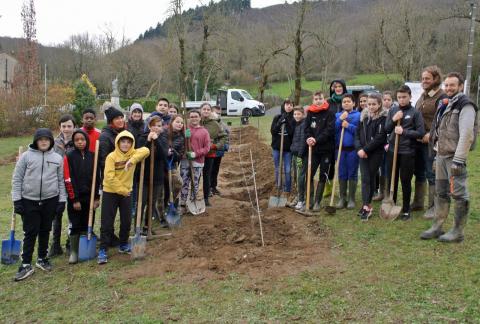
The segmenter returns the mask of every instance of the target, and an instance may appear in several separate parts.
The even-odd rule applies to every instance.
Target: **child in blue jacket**
[[[360,120],[361,113],[354,109],[355,102],[353,94],[343,94],[342,103],[343,112],[336,113],[335,133],[336,149],[336,158],[338,155],[338,151],[340,143],[342,128],[344,129],[342,148],[339,165],[339,172],[338,176],[339,180],[340,199],[336,207],[340,209],[347,207],[349,210],[355,208],[355,194],[357,185],[359,161],[355,148],[355,133]],[[348,204],[347,201],[347,186],[348,188]]]

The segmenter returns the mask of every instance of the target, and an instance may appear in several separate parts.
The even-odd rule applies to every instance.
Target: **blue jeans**
[[[290,192],[291,190],[291,168],[292,156],[291,152],[283,152],[283,161],[282,161],[284,168],[284,177],[281,178],[284,179],[283,184],[284,184],[283,189],[284,192]],[[278,180],[279,172],[279,167],[280,151],[278,150],[273,150],[272,155],[273,155],[275,170],[275,183],[277,188],[279,185],[279,178]]]
[[[433,169],[434,157],[429,155],[428,144],[422,144],[418,143],[415,152],[415,169],[414,173],[416,182],[423,183],[428,180],[429,185],[435,185],[435,175]]]

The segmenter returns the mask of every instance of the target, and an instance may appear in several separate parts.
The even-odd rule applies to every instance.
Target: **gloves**
[[[63,213],[65,209],[65,202],[58,202],[56,209],[56,214],[58,215],[63,214]]]
[[[277,122],[277,126],[280,127],[284,124],[286,123],[286,118],[283,114],[278,120]]]
[[[187,139],[191,137],[191,130],[190,129],[186,129],[185,134],[185,136]]]
[[[190,151],[186,153],[187,159],[192,160],[194,160],[196,155],[195,156],[195,152],[191,151]]]
[[[451,176],[455,177],[456,176],[461,176],[465,174],[466,172],[466,165],[462,163],[452,162],[451,169],[450,167]]]
[[[23,215],[25,211],[24,207],[23,202],[22,200],[17,200],[19,201],[14,201],[14,212],[19,215]]]

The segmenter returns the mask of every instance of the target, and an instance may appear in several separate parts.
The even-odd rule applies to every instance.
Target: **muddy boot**
[[[331,181],[327,181],[325,187],[324,193],[323,194],[323,198],[330,198],[330,196],[332,193],[332,183]]]
[[[78,257],[79,239],[79,235],[70,235],[70,251],[69,264],[74,264],[78,263]]]
[[[348,202],[347,209],[354,209],[355,207],[355,197],[357,186],[357,180],[349,180],[348,183]]]
[[[411,211],[423,211],[424,209],[424,201],[426,188],[426,183],[424,182],[415,182],[415,189],[414,198],[413,202],[410,207]]]
[[[428,200],[428,208],[423,217],[425,219],[434,219],[435,215],[434,205],[435,187],[435,185],[429,185]]]
[[[382,176],[380,176],[379,179],[379,192],[371,199],[374,201],[381,201],[384,199],[386,190],[385,191],[386,185],[386,177]]]
[[[292,208],[294,208],[297,204],[299,200],[298,201],[298,196],[296,195],[287,203],[287,207],[288,206]]]
[[[52,258],[63,254],[63,251],[61,247],[61,241],[62,219],[62,214],[58,215],[55,215],[54,219],[52,223],[52,242],[47,256],[48,258]]]
[[[434,220],[432,226],[426,231],[421,234],[420,238],[425,240],[437,238],[445,233],[442,229],[442,226],[448,216],[449,211],[450,203],[449,199],[442,198],[438,197],[435,197],[435,206],[434,210],[435,210]]]
[[[469,207],[469,201],[465,200],[456,200],[454,210],[455,214],[454,223],[454,227],[450,231],[443,235],[438,238],[438,242],[448,242],[446,243],[455,242],[462,242],[464,239],[464,233],[463,231],[468,217]]]
[[[324,182],[318,182],[317,187],[317,189],[315,193],[315,203],[313,207],[312,211],[316,212],[320,211],[321,207],[321,202],[326,185],[326,183]]]
[[[347,207],[347,186],[348,184],[346,180],[339,180],[339,200],[336,206],[337,209],[342,209]]]

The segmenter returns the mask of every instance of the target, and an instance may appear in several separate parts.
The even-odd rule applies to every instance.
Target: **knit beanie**
[[[109,106],[105,111],[105,114],[107,119],[107,123],[110,124],[113,120],[115,118],[120,116],[124,117],[123,112],[113,106]]]
[[[131,114],[134,110],[141,110],[139,111],[143,114],[144,111],[142,105],[138,103],[133,103],[130,108],[130,110]]]

